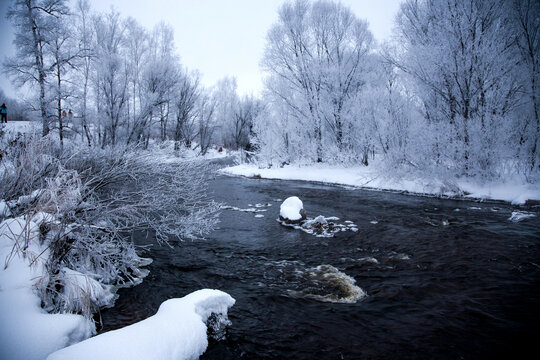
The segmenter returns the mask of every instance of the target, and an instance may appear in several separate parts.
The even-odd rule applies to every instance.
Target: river
[[[202,359],[421,359],[425,358],[464,359],[515,357],[526,350],[535,349],[540,320],[540,207],[524,209],[538,216],[515,223],[508,220],[515,208],[509,204],[430,198],[289,181],[255,180],[236,177],[219,176],[209,184],[215,200],[229,206],[222,211],[219,227],[204,240],[186,241],[175,248],[152,245],[145,255],[155,260],[148,268],[151,273],[140,286],[121,290],[115,307],[102,312],[103,332],[152,316],[163,301],[173,297],[181,297],[200,288],[217,288],[230,294],[238,301],[229,311],[230,326],[225,340],[212,341]],[[282,226],[276,221],[281,201],[291,195],[301,197],[309,218],[319,215],[339,217],[336,221],[349,227],[331,238],[319,237]],[[151,239],[137,238],[138,244],[151,244]]]

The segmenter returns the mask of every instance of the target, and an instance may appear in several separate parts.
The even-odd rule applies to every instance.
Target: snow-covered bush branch
[[[86,148],[82,150],[67,146],[61,151],[47,138],[21,143],[28,151],[12,152],[1,161],[5,170],[0,183],[0,191],[12,215],[32,218],[39,213],[50,214],[40,224],[40,239],[47,247],[46,259],[47,277],[41,280],[39,288],[45,307],[51,311],[77,311],[89,316],[100,307],[112,304],[113,296],[94,296],[97,290],[112,293],[118,287],[136,284],[147,274],[141,267],[149,263],[138,256],[128,236],[135,231],[144,231],[162,244],[173,245],[175,241],[203,236],[216,225],[219,206],[206,198],[206,181],[211,169],[201,162],[158,163],[148,155],[125,148]],[[69,285],[78,277],[85,280]]]

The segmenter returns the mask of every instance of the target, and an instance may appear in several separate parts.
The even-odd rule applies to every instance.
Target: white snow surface
[[[40,244],[38,235],[39,225],[48,214],[39,213],[28,219],[22,217],[6,219],[0,225],[0,359],[7,360],[14,359],[44,359],[51,353],[59,349],[77,342],[89,337],[95,330],[94,324],[80,315],[68,314],[49,314],[41,308],[41,300],[34,291],[39,282],[46,274],[44,268],[48,253],[46,246]],[[15,249],[26,246],[24,253]]]
[[[303,208],[303,203],[297,196],[293,196],[288,198],[281,204],[280,209],[280,215],[282,218],[294,221],[299,220],[303,217],[300,212]]]
[[[75,304],[75,309],[82,309],[84,305],[83,304],[88,301],[85,297],[91,299],[92,303],[96,304],[101,307],[108,306],[114,302],[116,296],[113,290],[115,288],[111,285],[104,285],[94,279],[90,276],[65,267],[62,269],[64,284],[63,292],[65,297]]]
[[[437,179],[418,178],[414,179],[383,176],[383,172],[376,164],[368,166],[346,166],[322,164],[302,165],[286,165],[280,168],[261,168],[253,164],[243,164],[225,168],[220,171],[226,174],[249,177],[258,176],[267,179],[296,180],[319,182],[382,190],[399,191],[440,196],[455,196],[461,193],[468,193],[466,197],[478,199],[490,199],[507,201],[513,204],[522,204],[529,200],[540,200],[540,185],[528,183],[520,179],[509,179],[502,183],[476,183],[469,178],[455,179],[450,182]]]
[[[39,133],[40,129],[40,122],[22,121],[10,121],[6,124],[2,124],[2,129],[12,137],[13,136],[19,133],[24,134]]]
[[[2,200],[0,200],[0,218],[7,217],[11,215],[11,213],[10,209],[7,204],[6,201]]]
[[[205,155],[201,155],[196,143],[192,143],[192,148],[186,148],[183,146],[178,150],[174,150],[174,141],[167,141],[158,143],[154,141],[150,141],[150,150],[148,153],[148,159],[150,162],[171,163],[178,163],[186,161],[192,161],[209,160],[230,157],[239,157],[238,151],[235,151],[224,148],[219,153],[219,149],[215,147],[209,148]]]
[[[196,359],[206,350],[208,343],[206,321],[212,313],[226,315],[228,308],[234,305],[235,301],[230,295],[218,290],[204,289],[192,293],[182,298],[171,299],[163,302],[155,315],[132,325],[116,330],[105,333],[58,351],[50,355],[46,360],[69,360],[76,359],[80,360],[111,359],[141,360]]]

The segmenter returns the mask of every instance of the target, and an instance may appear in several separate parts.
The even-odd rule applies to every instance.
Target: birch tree
[[[7,14],[8,19],[12,22],[16,30],[14,43],[16,47],[16,58],[7,59],[4,65],[7,71],[14,76],[16,80],[22,84],[28,83],[37,86],[39,90],[39,109],[42,125],[42,136],[49,134],[49,120],[47,114],[47,100],[46,95],[48,70],[49,66],[46,62],[46,46],[50,41],[51,32],[54,28],[54,20],[58,19],[67,14],[69,10],[64,0],[16,0],[10,7]]]

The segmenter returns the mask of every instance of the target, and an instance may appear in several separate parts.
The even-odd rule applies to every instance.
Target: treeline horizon
[[[8,17],[16,27],[17,57],[4,60],[4,70],[12,75],[18,84],[31,84],[36,90],[35,109],[42,123],[43,136],[53,128],[62,142],[65,135],[80,137],[87,145],[104,147],[130,143],[147,148],[150,141],[174,141],[175,148],[197,146],[203,155],[212,144],[251,151],[260,165],[274,166],[289,163],[353,163],[369,165],[374,159],[390,169],[398,168],[405,172],[429,173],[444,177],[463,176],[485,179],[518,176],[530,182],[537,181],[540,167],[539,71],[540,5],[536,0],[486,1],[432,0],[404,1],[396,17],[393,41],[376,44],[367,24],[339,2],[298,0],[285,2],[279,9],[275,23],[268,32],[261,68],[266,77],[262,97],[238,96],[235,78],[225,78],[209,89],[201,85],[199,73],[182,65],[175,46],[172,28],[162,22],[149,31],[132,18],[124,18],[117,12],[93,13],[88,0],[77,0],[71,9],[67,0],[16,0],[9,9]],[[68,124],[62,113],[68,109],[73,109],[75,119]]]

